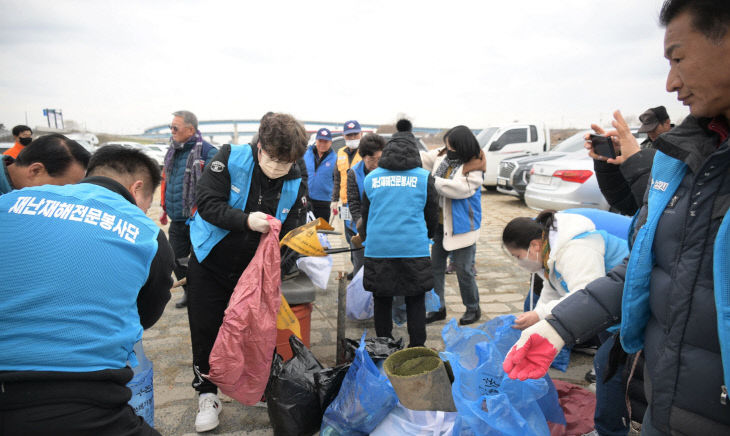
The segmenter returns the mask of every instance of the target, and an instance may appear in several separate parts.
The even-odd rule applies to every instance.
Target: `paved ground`
[[[176,435],[195,434],[193,422],[197,408],[197,398],[190,384],[192,380],[190,339],[186,309],[175,309],[174,302],[181,296],[181,290],[176,288],[161,320],[144,334],[144,345],[147,355],[155,364],[155,427],[164,435]],[[529,275],[505,256],[501,249],[501,232],[508,221],[517,216],[535,216],[519,199],[489,191],[482,195],[483,212],[481,236],[477,246],[477,281],[480,291],[481,307],[484,321],[497,316],[522,312],[522,306],[529,283]],[[348,254],[333,255],[335,266],[327,289],[318,291],[312,315],[311,349],[324,366],[333,366],[335,359],[337,282],[333,279],[337,271],[351,270]],[[223,410],[220,416],[221,426],[208,434],[231,435],[272,435],[266,409],[262,407],[246,407],[224,396]],[[567,374],[550,370],[553,377],[585,385],[583,377],[591,364],[591,359],[573,352],[573,360]],[[447,319],[460,317],[465,310],[461,302],[455,275],[447,275],[446,284]],[[443,344],[440,333],[446,321],[431,324],[427,328],[427,346],[443,351]],[[363,322],[348,321],[347,338],[359,338],[364,328],[368,330],[368,336],[374,335],[373,321]],[[394,328],[394,336],[407,338],[406,325]],[[345,245],[344,237],[339,241],[334,236],[331,240],[336,247]],[[157,218],[160,212],[159,208],[153,208],[148,212],[151,217]]]

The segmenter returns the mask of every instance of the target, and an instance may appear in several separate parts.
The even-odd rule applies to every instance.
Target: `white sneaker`
[[[199,396],[199,409],[195,421],[195,428],[196,432],[203,432],[215,429],[219,424],[218,416],[221,412],[222,406],[221,402],[216,394],[210,393],[206,393]]]

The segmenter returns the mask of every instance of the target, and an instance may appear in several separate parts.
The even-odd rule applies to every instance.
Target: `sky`
[[[509,122],[544,122],[552,128],[587,128],[590,123],[609,124],[614,109],[635,117],[651,106],[665,105],[673,121],[683,118],[689,111],[664,89],[668,63],[663,57],[663,30],[657,21],[661,0],[466,1],[377,1],[207,1],[127,0],[67,1],[1,0],[0,13],[0,122],[8,126],[28,122],[31,126],[45,125],[42,108],[62,109],[65,118],[96,132],[136,134],[151,126],[170,123],[173,110],[190,109],[201,119],[259,119],[266,111],[287,112],[302,120],[343,122],[352,118],[368,124],[392,123],[401,115],[407,115],[417,127],[448,127],[463,123],[474,129]]]

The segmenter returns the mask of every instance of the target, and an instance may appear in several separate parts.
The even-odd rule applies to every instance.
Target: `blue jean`
[[[455,268],[462,300],[467,309],[475,311],[479,308],[479,297],[478,288],[472,266],[474,264],[476,251],[476,243],[470,246],[451,251],[446,251],[443,247],[443,225],[439,225],[437,229],[432,248],[431,256],[434,279],[434,289],[440,300],[441,307],[446,307],[444,294],[445,274],[447,259],[450,253],[452,254],[452,261]]]
[[[626,388],[623,375],[626,364],[619,365],[613,376],[606,382],[602,381],[608,369],[609,356],[616,338],[612,335],[599,347],[594,359],[594,365],[596,376],[596,408],[594,418],[595,428],[600,436],[626,436],[629,430],[628,423],[628,412],[625,400]]]

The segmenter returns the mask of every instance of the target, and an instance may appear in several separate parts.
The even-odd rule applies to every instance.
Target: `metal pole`
[[[336,364],[339,365],[345,362],[345,357],[344,355],[345,349],[346,319],[346,294],[347,280],[344,272],[338,272],[338,303],[337,320],[336,353]]]

